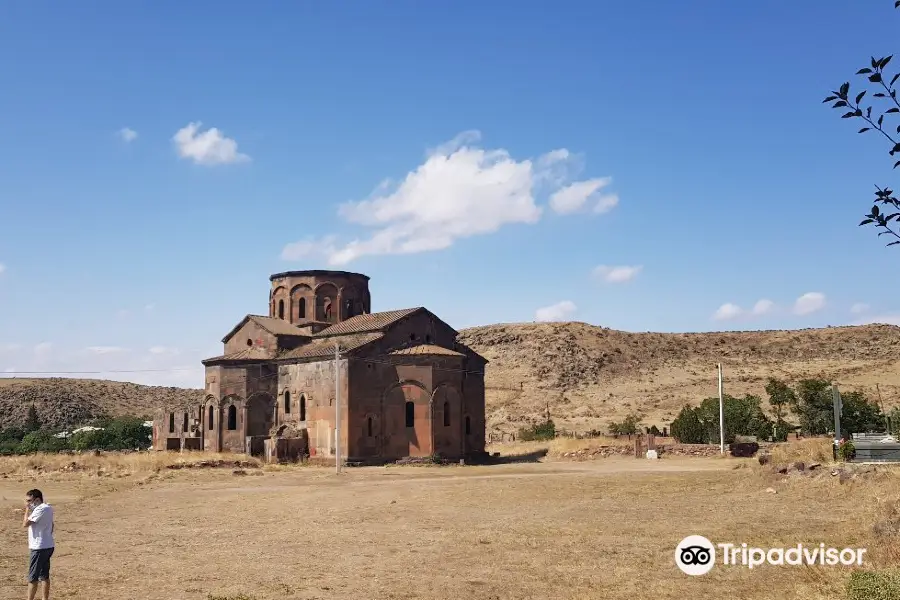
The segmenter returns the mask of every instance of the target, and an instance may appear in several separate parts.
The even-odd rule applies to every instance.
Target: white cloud
[[[775,306],[774,302],[770,300],[766,299],[762,299],[757,301],[752,310],[752,315],[756,316],[760,316],[765,315],[770,313],[774,310]]]
[[[606,282],[611,283],[620,283],[629,281],[635,278],[641,271],[643,267],[641,265],[631,266],[613,266],[601,265],[594,268],[593,273],[594,277],[601,279]]]
[[[720,306],[713,315],[713,319],[718,320],[730,320],[741,316],[745,313],[740,307],[732,303],[727,303]]]
[[[592,197],[601,189],[606,186],[611,182],[611,178],[598,178],[572,183],[553,193],[550,198],[550,207],[556,212],[560,214],[570,214],[580,211],[588,201]],[[607,210],[611,209],[618,201],[616,198],[616,202],[607,208]]]
[[[594,213],[601,214],[608,212],[618,205],[619,201],[618,195],[614,194],[600,196],[594,208]]]
[[[84,348],[86,351],[97,355],[118,354],[126,351],[126,349],[121,347],[113,346],[92,346]]]
[[[138,138],[138,133],[134,130],[125,126],[116,133],[124,142],[129,143],[133,141]]]
[[[233,139],[224,136],[218,128],[211,128],[203,132],[198,132],[202,123],[198,122],[192,122],[178,131],[173,137],[179,157],[192,160],[195,164],[210,165],[236,163],[249,161],[250,157],[239,152],[237,142]]]
[[[794,304],[794,313],[801,316],[811,314],[824,308],[826,301],[825,295],[819,292],[809,292],[799,297]]]
[[[564,321],[568,320],[577,311],[577,306],[571,301],[565,300],[552,305],[537,309],[535,315],[535,320],[543,322]]]
[[[870,309],[870,305],[863,303],[856,303],[851,306],[850,311],[853,314],[861,314],[866,312]]]
[[[319,239],[307,239],[286,245],[282,251],[282,259],[295,260],[316,256],[323,257],[331,266],[340,266],[366,255],[408,254],[445,249],[464,238],[492,233],[509,224],[535,224],[545,213],[536,198],[551,196],[551,204],[568,211],[575,205],[582,206],[596,189],[598,180],[574,181],[573,177],[579,170],[579,158],[565,149],[554,150],[535,159],[516,160],[504,149],[484,149],[473,145],[481,138],[478,131],[465,131],[449,142],[431,150],[424,162],[397,182],[385,179],[366,200],[348,202],[340,206],[338,213],[345,221],[369,229],[368,236],[339,245],[334,235]]]

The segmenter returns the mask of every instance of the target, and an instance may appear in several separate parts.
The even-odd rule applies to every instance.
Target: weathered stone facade
[[[241,452],[263,456],[268,439],[270,452],[284,446],[295,453],[298,442],[276,443],[288,431],[304,433],[310,457],[327,457],[335,455],[335,400],[341,402],[340,452],[348,461],[373,462],[437,455],[448,459],[484,454],[485,438],[484,372],[487,360],[456,340],[457,332],[424,307],[371,314],[367,276],[355,273],[316,270],[280,273],[270,277],[269,316],[248,315],[223,338],[224,355],[205,360],[207,397],[203,404],[175,410],[161,409],[154,423],[154,447],[159,450],[201,449],[216,452]]]

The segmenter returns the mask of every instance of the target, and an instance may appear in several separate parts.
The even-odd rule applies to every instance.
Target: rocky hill
[[[28,409],[33,403],[43,424],[55,428],[65,428],[84,424],[98,417],[123,415],[146,416],[150,417],[158,406],[182,404],[188,402],[201,402],[204,396],[203,390],[148,386],[113,381],[60,378],[43,378],[39,379],[0,379],[0,428],[24,423],[27,416]]]
[[[619,421],[632,411],[640,414],[645,425],[668,425],[685,403],[695,404],[717,393],[716,362],[723,363],[725,392],[733,395],[760,394],[765,400],[764,386],[769,376],[795,381],[801,378],[822,376],[836,381],[843,390],[860,389],[877,398],[875,383],[879,385],[885,407],[900,404],[900,327],[884,325],[781,331],[757,331],[714,333],[631,333],[580,323],[539,323],[484,326],[461,331],[461,341],[488,358],[487,377],[488,430],[511,431],[549,412],[559,426],[576,431],[605,430],[611,421]]]
[[[900,403],[900,326],[878,325],[785,331],[758,331],[715,333],[631,333],[580,323],[497,324],[463,330],[459,339],[491,360],[487,368],[488,430],[510,432],[543,416],[548,408],[558,426],[577,431],[602,429],[632,412],[640,414],[645,425],[667,425],[685,403],[695,404],[717,393],[716,362],[724,363],[726,392],[737,396],[746,393],[764,394],[763,386],[770,375],[788,380],[821,376],[836,380],[844,390],[861,389],[877,398],[875,384],[879,384],[885,408]],[[43,421],[52,426],[69,427],[103,415],[151,415],[156,406],[201,401],[204,391],[93,380],[63,379],[0,379],[0,427],[24,421],[29,406],[34,402]]]

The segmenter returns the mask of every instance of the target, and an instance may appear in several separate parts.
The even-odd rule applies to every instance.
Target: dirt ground
[[[53,560],[55,598],[177,600],[246,594],[258,599],[550,599],[649,598],[674,600],[729,597],[747,599],[834,598],[847,574],[842,567],[828,567],[829,572],[803,567],[765,567],[751,571],[722,567],[703,577],[687,577],[674,566],[674,547],[689,534],[702,534],[714,540],[765,545],[824,542],[841,548],[861,540],[870,523],[848,509],[858,498],[851,488],[824,480],[828,488],[784,485],[773,495],[734,459],[671,459],[656,461],[613,458],[581,463],[552,462],[473,467],[397,467],[348,469],[339,477],[330,469],[299,467],[240,476],[224,469],[166,472],[162,477],[109,479],[84,477],[31,479],[13,476],[0,480],[0,599],[24,597],[26,539],[20,523],[23,492],[38,485],[57,510],[57,552]]]

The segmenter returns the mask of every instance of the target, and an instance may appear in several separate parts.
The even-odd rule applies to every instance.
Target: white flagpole
[[[721,362],[718,365],[718,383],[719,405],[720,442],[720,453],[724,454],[725,451],[724,446],[724,412],[723,403],[724,405],[723,396],[723,372]]]

